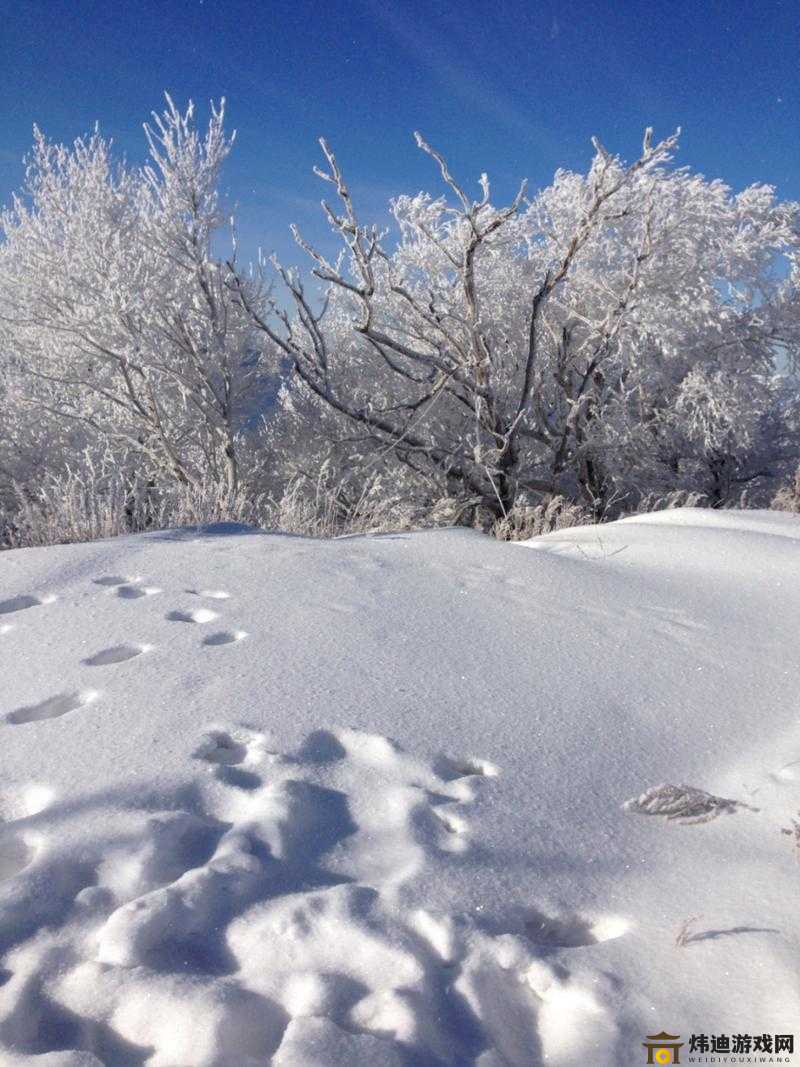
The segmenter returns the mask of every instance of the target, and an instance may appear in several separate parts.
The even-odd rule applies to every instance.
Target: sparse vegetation
[[[800,816],[797,818],[792,818],[790,827],[781,829],[781,833],[792,838],[795,851],[795,857],[798,863],[800,863]]]
[[[772,499],[771,507],[775,510],[800,514],[800,468],[799,466],[791,483],[781,488]]]
[[[695,925],[703,916],[692,916],[683,920],[680,924],[676,933],[675,940],[676,947],[682,948],[687,946],[696,937],[696,933],[694,929]]]

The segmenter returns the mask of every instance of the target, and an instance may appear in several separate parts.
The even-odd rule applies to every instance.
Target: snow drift
[[[0,1063],[49,1067],[247,1067],[251,1065],[622,1065],[643,1062],[642,1042],[649,1033],[790,1033],[800,1013],[798,871],[791,827],[800,805],[797,633],[800,629],[800,522],[792,515],[685,510],[567,531],[522,544],[503,544],[462,529],[320,541],[229,527],[164,532],[100,543],[6,552],[0,561]],[[668,818],[685,794],[647,792],[662,784],[686,787],[699,820]]]

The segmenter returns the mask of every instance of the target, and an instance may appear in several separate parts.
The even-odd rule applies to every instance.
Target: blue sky
[[[244,253],[251,256],[258,245],[300,262],[285,233],[293,220],[315,239],[324,232],[317,206],[323,188],[310,169],[319,159],[316,137],[324,134],[333,145],[367,217],[378,219],[391,194],[438,188],[431,164],[412,144],[413,128],[446,153],[453,169],[466,183],[488,170],[498,198],[512,195],[519,179],[527,176],[534,188],[547,183],[557,167],[583,168],[590,157],[589,137],[596,133],[611,150],[632,158],[648,123],[662,136],[680,124],[684,130],[679,161],[739,188],[757,179],[776,185],[782,197],[800,198],[800,5],[796,0],[694,0],[599,2],[376,0],[270,2],[194,0],[0,0],[0,203],[20,185],[34,121],[54,139],[71,140],[97,121],[132,161],[143,158],[141,124],[168,89],[178,103],[193,98],[204,116],[208,99],[226,95],[230,122],[239,139],[224,176],[225,193],[238,207]]]

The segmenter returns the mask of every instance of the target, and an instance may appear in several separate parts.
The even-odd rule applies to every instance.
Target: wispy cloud
[[[480,57],[475,57],[471,65],[456,55],[441,29],[415,12],[406,11],[401,2],[387,3],[383,0],[361,0],[371,17],[388,31],[409,56],[421,66],[427,69],[445,90],[502,128],[528,142],[532,141],[543,151],[549,154],[556,149],[555,139],[548,129],[536,120],[533,100],[530,111],[521,109],[517,101],[494,83],[489,72],[481,67]]]

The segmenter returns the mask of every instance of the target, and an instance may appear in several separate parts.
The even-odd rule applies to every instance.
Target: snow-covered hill
[[[800,521],[789,515],[681,510],[507,545],[459,529],[318,541],[223,527],[0,554],[0,1064],[214,1067],[452,1064],[622,1067],[645,1062],[642,1042],[650,1034],[800,1033],[800,869],[790,829],[800,807]],[[699,809],[720,817],[687,824],[622,805],[660,783],[685,784],[740,803],[728,812],[701,797]]]

